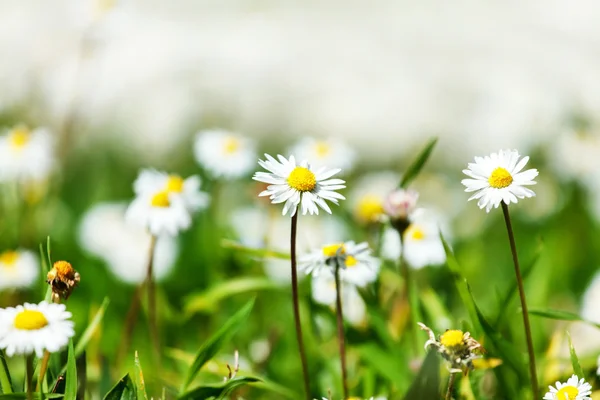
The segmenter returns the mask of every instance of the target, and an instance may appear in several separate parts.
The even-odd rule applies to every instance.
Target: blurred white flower
[[[564,383],[556,381],[555,386],[549,386],[549,392],[547,392],[543,398],[545,400],[587,400],[591,399],[592,386],[586,382],[584,378],[579,379],[577,375],[573,375]]]
[[[295,144],[289,151],[290,154],[294,154],[298,159],[304,160],[308,160],[311,166],[316,169],[325,167],[338,168],[345,174],[350,172],[353,169],[356,157],[356,152],[347,143],[340,139],[336,138],[320,139],[305,137]]]
[[[44,128],[38,128],[32,131],[23,126],[18,126],[10,130],[6,133],[0,136],[0,181],[32,181],[45,179],[50,173],[55,162],[54,157],[52,139],[49,131]]]
[[[148,255],[151,239],[147,231],[143,228],[127,224],[125,219],[126,205],[119,203],[99,203],[86,212],[80,223],[78,233],[80,245],[87,251],[104,261],[114,276],[127,283],[138,284],[145,280],[147,271]],[[154,256],[153,270],[155,281],[160,281],[171,272],[178,253],[178,248],[175,238],[168,236],[162,236],[157,239]]]
[[[440,238],[440,223],[439,219],[434,213],[429,210],[423,209],[418,209],[410,216],[410,224],[403,234],[403,256],[409,266],[415,269],[419,269],[429,265],[436,265],[443,264],[446,260],[446,256],[443,244]],[[449,236],[445,236],[446,240]]]
[[[7,356],[35,354],[38,358],[42,357],[45,351],[52,353],[57,352],[67,345],[70,338],[74,336],[74,324],[70,319],[73,315],[66,310],[66,305],[50,303],[43,301],[38,304],[26,304],[0,310],[0,349],[5,349]]]
[[[361,325],[366,320],[366,306],[355,285],[346,282],[342,282],[341,287],[341,296],[343,315],[344,319],[354,325]],[[314,302],[335,308],[336,296],[335,280],[333,274],[320,274],[322,275],[312,277],[312,295]]]
[[[293,155],[287,159],[279,154],[277,160],[265,153],[267,161],[259,160],[259,165],[270,172],[256,172],[253,177],[254,180],[271,184],[258,196],[269,196],[273,204],[285,203],[281,214],[293,217],[300,204],[302,214],[318,214],[319,207],[331,214],[331,210],[325,201],[329,201],[337,205],[339,200],[345,200],[344,196],[335,191],[345,188],[344,181],[340,179],[329,179],[341,170],[322,168],[313,171],[307,161],[302,161],[298,166]]]
[[[38,260],[35,254],[28,250],[19,249],[14,251],[6,251],[0,254],[0,291],[4,289],[21,288],[26,288],[33,285],[39,275],[40,267]]]
[[[386,260],[397,261],[401,255],[402,245],[399,234],[394,228],[390,227],[386,227],[383,232],[381,239],[380,256]]]
[[[183,201],[187,209],[191,212],[206,208],[209,202],[209,195],[200,191],[201,179],[195,175],[184,179],[178,175],[172,174],[151,169],[145,169],[140,172],[133,185],[135,195],[155,194],[159,192],[164,191],[168,193],[171,200],[174,197],[180,197]]]
[[[182,198],[175,196],[170,196],[168,192],[163,190],[155,193],[145,193],[137,196],[130,204],[126,212],[126,220],[132,224],[145,228],[154,236],[168,235],[173,236],[177,235],[180,231],[188,229],[191,225],[192,219],[190,214]]]
[[[194,144],[194,154],[197,162],[211,174],[214,178],[233,179],[242,177],[250,173],[254,165],[256,155],[255,144],[253,140],[235,133],[220,129],[199,132],[196,136]]]
[[[252,341],[249,345],[249,355],[253,362],[258,364],[262,363],[266,361],[271,352],[271,345],[268,339],[264,338],[265,339],[260,339]]]
[[[503,200],[506,205],[518,202],[517,198],[523,199],[535,196],[533,191],[525,187],[537,183],[533,180],[538,174],[537,169],[531,169],[521,172],[529,160],[528,155],[519,160],[520,156],[517,150],[501,150],[497,153],[493,153],[489,156],[481,157],[475,157],[475,163],[468,163],[468,169],[463,169],[463,173],[474,179],[464,179],[460,182],[466,187],[465,192],[477,192],[467,200],[478,199],[478,205],[481,209],[485,208],[488,213],[492,207],[497,208]]]
[[[319,249],[299,257],[298,269],[314,276],[318,276],[323,273],[333,275],[336,266],[340,265],[340,279],[348,283],[361,287],[363,287],[376,280],[380,266],[380,261],[376,258],[371,256],[371,250],[366,242],[358,244],[352,241],[327,245]]]
[[[384,200],[383,207],[384,211],[389,218],[393,220],[402,219],[407,219],[410,214],[415,210],[419,195],[417,191],[409,189],[398,189],[389,193]]]
[[[397,188],[400,181],[398,174],[390,171],[370,173],[363,176],[354,183],[352,191],[348,195],[349,201],[349,205],[355,218],[362,224],[379,222],[385,219],[384,204],[386,197]]]

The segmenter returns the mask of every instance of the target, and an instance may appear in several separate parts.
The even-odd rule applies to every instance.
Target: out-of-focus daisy
[[[598,172],[598,154],[600,154],[600,133],[598,129],[581,127],[583,128],[569,128],[562,132],[553,142],[551,150],[553,162],[552,165],[555,166],[557,175],[569,179],[584,179]]]
[[[366,242],[358,244],[352,241],[342,243],[337,243],[324,246],[320,249],[314,251],[299,258],[299,269],[304,270],[307,274],[320,275],[323,270],[328,270],[330,275],[339,264],[340,268],[340,279],[357,286],[363,287],[375,280],[379,271],[380,261],[376,258],[371,256],[371,250]]]
[[[517,150],[501,150],[497,153],[493,153],[489,156],[481,157],[475,157],[475,163],[468,163],[468,169],[463,170],[463,173],[474,179],[462,179],[462,184],[466,187],[465,192],[477,192],[467,200],[478,199],[478,205],[481,209],[486,208],[487,213],[493,207],[497,208],[503,200],[505,204],[518,203],[517,199],[530,198],[536,194],[525,186],[537,184],[533,179],[538,175],[537,169],[531,169],[521,172],[529,160],[528,156],[521,158]]]
[[[250,173],[254,165],[256,157],[255,143],[250,139],[235,133],[220,129],[203,131],[197,133],[194,145],[194,154],[197,162],[213,176],[216,178],[233,179],[242,177]]]
[[[100,203],[91,208],[83,217],[79,227],[79,241],[84,249],[104,261],[114,276],[127,283],[136,284],[142,283],[146,279],[148,256],[151,238],[143,228],[126,223],[125,214],[127,205],[119,203]],[[153,271],[155,280],[159,281],[169,274],[172,269],[178,253],[178,246],[175,238],[162,235],[157,240],[154,255]]]
[[[354,325],[361,325],[366,320],[366,306],[355,285],[344,282],[341,283],[341,296],[343,311],[343,318]],[[312,297],[315,302],[321,304],[334,308],[336,301],[336,290],[335,279],[332,274],[323,274],[316,276],[313,275],[311,284],[312,288]]]
[[[42,180],[49,175],[54,164],[53,145],[51,136],[49,131],[44,128],[38,128],[32,131],[23,126],[17,126],[0,137],[0,181],[21,181]]]
[[[326,201],[338,204],[338,200],[346,198],[335,191],[345,188],[344,181],[340,179],[329,179],[341,170],[322,168],[314,171],[305,160],[298,165],[293,155],[288,159],[278,154],[278,161],[269,155],[265,153],[266,161],[260,160],[258,164],[270,172],[256,172],[252,179],[270,184],[259,196],[269,196],[273,204],[285,203],[283,209],[283,216],[289,213],[290,217],[294,216],[300,204],[302,215],[311,214],[318,214],[319,207],[331,214],[331,210]]]
[[[311,165],[315,168],[332,167],[339,168],[345,173],[350,172],[354,165],[356,154],[354,150],[342,140],[335,138],[322,139],[308,138],[303,138],[290,149],[290,154],[293,154],[300,159],[310,160]]]
[[[414,190],[408,189],[398,189],[389,193],[384,200],[383,207],[384,211],[391,220],[406,220],[409,216],[415,210],[419,196],[419,193]]]
[[[543,398],[545,400],[586,400],[590,399],[592,386],[586,382],[584,378],[579,379],[577,375],[573,375],[564,383],[557,381],[554,386],[549,386],[549,392],[547,392]]]
[[[399,176],[395,173],[388,171],[372,173],[363,176],[356,182],[353,189],[349,195],[350,206],[353,214],[357,221],[364,224],[381,222],[386,219],[384,208],[384,202],[388,194],[397,188],[399,183]]]
[[[6,251],[0,254],[0,290],[16,288],[26,288],[32,286],[35,282],[39,274],[40,267],[37,258],[33,252],[19,249],[14,251]]]
[[[414,269],[419,269],[429,265],[436,265],[443,264],[446,260],[446,256],[443,244],[440,238],[440,229],[437,219],[432,212],[425,209],[419,209],[412,214],[410,218],[410,223],[407,229],[403,233],[403,246],[402,250],[405,261]]]
[[[74,335],[74,323],[70,321],[71,313],[67,312],[64,304],[58,304],[42,302],[38,304],[26,304],[0,310],[0,349],[5,349],[7,356],[35,353],[37,357],[42,357],[45,351],[52,353],[58,351],[68,344],[69,339]]]
[[[470,332],[463,332],[459,330],[447,330],[437,338],[431,329],[422,323],[418,323],[420,328],[428,333],[429,337],[425,344],[425,349],[431,347],[435,348],[438,352],[448,363],[448,368],[450,372],[461,372],[465,373],[474,368],[473,364],[473,360],[481,357],[481,353],[484,351],[482,345],[470,336]]]
[[[178,175],[149,169],[145,169],[140,172],[133,184],[135,195],[154,194],[161,192],[167,192],[170,198],[176,197],[180,197],[183,201],[188,209],[192,212],[205,208],[209,202],[209,195],[201,191],[200,192],[201,180],[198,176],[191,176],[185,179]]]

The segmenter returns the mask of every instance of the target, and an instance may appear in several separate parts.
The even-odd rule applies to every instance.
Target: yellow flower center
[[[290,174],[287,180],[288,184],[293,188],[301,192],[307,192],[311,191],[315,188],[316,184],[316,177],[314,173],[308,169],[304,167],[296,167]]]
[[[356,258],[353,256],[347,256],[345,262],[346,267],[352,267],[356,266],[358,262]]]
[[[4,264],[4,266],[9,267],[14,267],[15,264],[19,257],[19,256],[18,252],[14,251],[6,251],[1,254],[0,255],[0,263]]]
[[[175,192],[180,193],[183,191],[184,181],[180,176],[176,175],[170,175],[167,181],[165,192]]]
[[[418,241],[425,239],[425,232],[420,227],[413,224],[410,224],[405,233],[405,237],[409,238],[413,240]]]
[[[24,310],[17,314],[14,321],[14,327],[20,330],[38,330],[43,328],[49,324],[45,316],[42,312],[35,310]]]
[[[499,167],[493,171],[488,179],[488,181],[491,187],[499,189],[507,187],[513,182],[513,178],[509,172],[505,168]]]
[[[69,262],[65,261],[58,261],[53,264],[53,268],[56,272],[58,277],[62,279],[63,279],[70,276],[74,273],[72,266]]]
[[[323,158],[327,156],[331,151],[331,149],[328,143],[324,141],[319,141],[314,145],[314,150],[318,158]]]
[[[227,137],[224,142],[224,146],[223,147],[224,153],[230,155],[238,151],[238,150],[240,146],[240,142],[237,138],[233,137]]]
[[[441,336],[440,341],[443,346],[448,347],[455,347],[463,344],[463,337],[464,335],[462,331],[458,330],[448,330]]]
[[[345,246],[342,244],[331,244],[333,245],[328,245],[323,247],[322,252],[323,250],[323,255],[327,257],[333,257],[339,254],[345,254],[346,250],[345,251]]]
[[[579,390],[576,387],[572,386],[565,386],[559,390],[556,395],[558,400],[575,400],[578,394],[579,394]]]
[[[170,205],[169,196],[167,191],[160,191],[153,196],[151,200],[151,205],[154,207],[169,207]]]
[[[377,222],[384,212],[383,206],[382,202],[380,198],[374,195],[367,195],[359,200],[356,212],[359,219],[366,222]]]
[[[30,139],[30,132],[27,128],[19,127],[12,130],[9,140],[11,145],[13,149],[17,150],[21,150],[26,146]]]

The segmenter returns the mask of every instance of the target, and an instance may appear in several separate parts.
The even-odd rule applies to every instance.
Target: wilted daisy
[[[84,216],[79,227],[79,242],[85,250],[105,261],[112,274],[122,281],[137,284],[141,283],[146,279],[148,259],[147,253],[150,246],[151,239],[146,230],[138,226],[127,224],[125,219],[126,205],[119,203],[101,203],[92,207]],[[173,267],[178,253],[178,247],[175,237],[163,236],[157,238],[153,264],[153,272],[155,279],[159,281],[169,274]]]
[[[410,223],[403,233],[403,243],[402,253],[405,260],[409,266],[415,269],[419,269],[429,265],[436,265],[443,264],[446,260],[446,254],[440,236],[440,229],[437,219],[432,212],[425,209],[419,209],[410,216]]]
[[[463,173],[474,179],[462,179],[462,184],[466,187],[465,192],[477,192],[468,200],[478,199],[478,205],[481,209],[485,208],[488,213],[492,207],[497,208],[503,200],[505,204],[518,203],[517,199],[530,198],[536,194],[525,186],[537,184],[533,179],[538,175],[537,169],[531,169],[521,172],[529,160],[527,156],[521,159],[517,150],[501,150],[497,153],[493,153],[489,156],[481,157],[475,157],[475,163],[468,163],[468,169],[463,170]]]
[[[463,332],[459,330],[446,330],[437,340],[432,330],[419,321],[418,326],[429,334],[429,338],[424,346],[426,350],[430,347],[435,348],[438,352],[448,363],[448,368],[450,372],[461,372],[465,373],[474,368],[473,364],[473,360],[479,358],[481,354],[484,350],[480,343],[470,336],[470,332]]]
[[[290,149],[290,154],[294,154],[300,159],[311,160],[311,164],[314,168],[331,167],[339,168],[345,173],[351,171],[356,158],[356,152],[342,140],[335,138],[322,139],[308,138],[303,138]]]
[[[549,386],[549,392],[547,392],[543,398],[545,400],[586,400],[591,399],[591,394],[592,386],[588,383],[583,378],[579,379],[577,375],[572,375],[567,381],[566,383],[556,381],[555,386]]]
[[[0,349],[5,349],[7,356],[20,355],[26,355],[35,353],[37,357],[42,357],[45,351],[52,353],[60,350],[67,345],[69,340],[74,334],[74,323],[70,321],[71,313],[66,311],[65,305],[43,302],[36,304],[26,304],[0,310]]]
[[[350,207],[354,216],[358,222],[365,224],[376,223],[383,221],[387,219],[384,208],[384,203],[387,195],[398,187],[400,178],[396,173],[388,171],[372,173],[363,176],[353,185],[353,189],[349,196]]]
[[[59,302],[60,299],[67,300],[70,296],[74,289],[80,283],[80,275],[72,266],[69,262],[61,260],[54,263],[52,269],[47,274],[47,278],[46,282],[50,285],[52,292],[52,298],[54,302]]]
[[[39,264],[36,256],[32,251],[18,249],[6,251],[0,254],[0,290],[16,288],[27,288],[34,284],[39,274]]]
[[[220,129],[202,131],[197,134],[194,145],[194,154],[197,162],[213,176],[216,178],[233,179],[242,177],[248,174],[253,168],[256,157],[255,143],[250,139],[235,133]]]
[[[258,164],[270,172],[256,172],[252,179],[270,184],[259,196],[269,196],[273,204],[285,203],[283,209],[283,216],[289,213],[290,217],[294,216],[300,204],[302,215],[319,213],[319,207],[331,214],[331,210],[326,201],[338,204],[338,200],[346,198],[335,191],[345,188],[344,181],[340,179],[329,179],[341,170],[322,168],[314,171],[306,161],[302,161],[298,166],[293,155],[288,159],[278,154],[278,161],[269,155],[265,153],[266,161],[260,160]]]
[[[371,251],[367,242],[357,244],[353,241],[349,241],[344,243],[337,243],[326,245],[321,248],[299,258],[299,269],[304,270],[307,274],[320,275],[324,269],[330,274],[334,272],[336,265],[340,267],[340,275],[341,279],[356,286],[363,287],[375,280],[379,271],[380,265],[380,261],[376,258],[371,256]]]
[[[193,212],[205,208],[209,202],[209,195],[201,191],[200,192],[201,180],[198,176],[191,176],[185,179],[178,175],[150,169],[144,169],[139,174],[133,185],[135,194],[139,196],[146,194],[153,194],[164,192],[168,193],[170,198],[177,197],[181,198],[190,212]]]
[[[38,128],[32,131],[23,126],[17,126],[0,137],[0,181],[20,181],[41,180],[47,177],[50,173],[54,163],[52,139],[49,131],[44,128]]]
[[[366,306],[355,285],[344,282],[341,283],[341,298],[343,309],[343,318],[354,325],[360,325],[364,323],[366,319]],[[313,276],[311,284],[312,288],[312,297],[315,302],[324,305],[334,308],[336,303],[336,290],[335,279],[332,274],[324,274],[317,276]]]

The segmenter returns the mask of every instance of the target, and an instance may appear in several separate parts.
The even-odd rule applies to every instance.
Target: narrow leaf
[[[440,375],[439,356],[436,351],[429,351],[420,369],[418,374],[404,398],[405,400],[420,399],[435,399],[440,398],[439,388],[440,386]]]
[[[573,346],[570,334],[567,331],[567,335],[569,347],[571,361],[573,368],[574,373],[578,376],[579,380],[585,376],[579,361],[579,359],[576,353],[574,346]]]
[[[105,312],[110,302],[109,298],[105,297],[99,309],[96,313],[92,321],[85,330],[82,335],[75,348],[75,357],[79,356],[85,349],[87,345],[98,328],[100,324],[103,319]]]
[[[108,392],[104,398],[104,400],[137,400],[137,395],[135,386],[130,377],[128,373]]]
[[[68,347],[67,367],[65,391],[65,396],[64,396],[66,400],[76,400],[77,396],[77,373],[76,362],[74,354],[73,342],[70,339]]]
[[[230,340],[246,321],[254,305],[254,299],[247,303],[227,321],[223,325],[218,331],[201,346],[197,353],[194,361],[189,370],[182,389],[182,392],[186,390],[205,363],[214,357],[221,347]]]
[[[139,356],[137,351],[135,351],[135,364],[137,375],[136,374],[137,397],[139,400],[143,399],[148,400],[148,397],[146,391],[145,385],[145,381],[142,368],[140,361]]]
[[[13,393],[11,381],[4,353],[1,349],[0,352],[0,390],[2,390],[2,393],[9,394]]]
[[[587,320],[583,318],[577,314],[571,312],[559,310],[547,309],[542,309],[534,308],[529,310],[529,314],[546,318],[550,319],[568,321],[580,321],[600,329],[600,324],[592,321]]]
[[[178,397],[179,400],[186,400],[207,399],[211,398],[222,399],[237,388],[252,383],[259,382],[259,379],[251,377],[239,377],[227,381],[221,384],[201,386],[193,389],[185,393]]]
[[[23,400],[27,399],[27,392],[18,392],[20,393],[0,394],[0,400]],[[58,399],[63,398],[64,394],[52,393],[51,394],[47,393],[43,394],[43,398],[40,393],[33,393],[33,398],[37,400],[38,399]]]
[[[436,144],[438,139],[435,137],[431,139],[427,144],[417,157],[412,163],[406,170],[400,183],[400,188],[406,188],[418,175],[421,171],[431,154]]]
[[[247,247],[237,242],[226,239],[221,240],[221,245],[223,248],[230,249],[245,253],[250,256],[258,258],[274,258],[286,260],[290,260],[290,254],[288,253],[281,252],[265,249]]]

